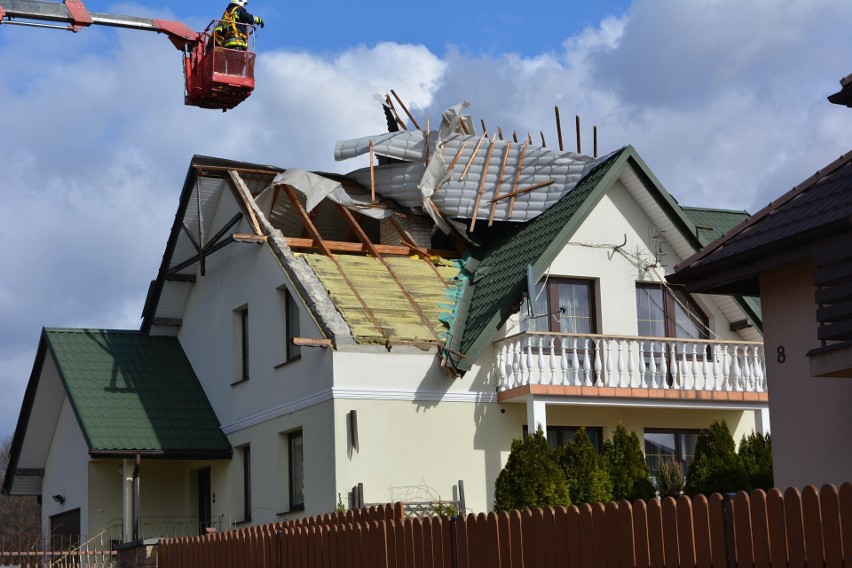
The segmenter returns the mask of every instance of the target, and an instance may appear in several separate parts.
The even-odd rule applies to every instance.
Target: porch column
[[[767,408],[756,409],[754,412],[755,424],[755,430],[759,433],[764,435],[764,436],[770,433],[770,422],[769,409]]]
[[[530,395],[527,401],[527,416],[528,434],[532,435],[535,433],[539,425],[540,425],[545,434],[547,433],[546,412],[546,405],[544,401],[540,400],[536,400],[534,396]]]
[[[132,513],[133,507],[133,479],[134,461],[127,459],[123,459],[121,468],[123,495],[123,512],[122,516],[123,524],[123,542],[128,543],[132,541],[133,537],[133,517]]]

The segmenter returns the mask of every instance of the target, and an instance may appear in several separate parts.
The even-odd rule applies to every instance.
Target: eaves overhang
[[[156,279],[150,285],[142,313],[142,323],[140,329],[145,334],[150,333],[157,314],[157,309],[160,302],[173,265],[174,258],[178,243],[183,233],[183,224],[193,196],[198,190],[199,174],[205,170],[226,172],[230,170],[244,171],[248,170],[257,173],[268,173],[270,178],[284,170],[278,167],[197,155],[191,160],[181,193],[178,207]],[[186,274],[185,284],[191,284],[191,274]]]

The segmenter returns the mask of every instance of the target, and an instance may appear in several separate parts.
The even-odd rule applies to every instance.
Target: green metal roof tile
[[[91,451],[104,452],[134,451],[170,454],[206,454],[222,456],[230,453],[231,447],[177,338],[162,336],[149,336],[136,331],[69,329],[45,329],[44,334],[70,401]]]
[[[745,211],[728,210],[692,207],[687,207],[683,206],[681,208],[685,215],[695,224],[697,236],[701,242],[702,246],[705,246],[749,218],[749,213]]]

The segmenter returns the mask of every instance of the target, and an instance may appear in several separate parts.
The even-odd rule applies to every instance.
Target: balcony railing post
[[[584,342],[583,354],[584,353],[583,359],[584,381],[585,386],[592,386],[591,377],[591,364],[589,352],[589,346],[590,342],[587,338]]]
[[[600,340],[595,338],[594,343],[595,359],[594,363],[595,379],[595,386],[603,386],[601,379],[602,364],[601,360],[600,351]]]
[[[660,382],[662,389],[669,389],[668,378],[668,366],[667,359],[668,355],[667,350],[667,343],[663,341],[661,344],[661,348],[660,357],[661,361],[660,372]]]
[[[610,339],[605,339],[606,350],[605,353],[606,361],[604,369],[606,373],[603,382],[604,386],[618,386],[613,372],[614,368],[612,350],[614,340]]]

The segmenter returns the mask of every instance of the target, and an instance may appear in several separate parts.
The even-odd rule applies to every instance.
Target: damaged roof
[[[336,349],[345,344],[427,343],[437,345],[451,366],[467,371],[515,307],[526,285],[526,266],[531,263],[538,279],[614,181],[621,180],[632,194],[644,193],[647,211],[670,238],[679,253],[686,256],[746,216],[744,212],[679,207],[630,146],[600,158],[549,149],[526,140],[521,143],[475,134],[463,103],[445,111],[440,128],[431,131],[403,130],[338,142],[334,157],[340,160],[366,155],[380,156],[379,163],[344,175],[246,164],[200,157],[193,159],[160,273],[146,303],[143,330],[177,328],[198,267],[204,257],[232,241],[267,243],[324,335]],[[242,212],[232,228],[210,226],[211,212],[226,191],[234,197]],[[222,245],[202,242],[211,233],[222,237]],[[749,318],[759,321],[754,309],[743,304]],[[236,227],[248,227],[252,234],[236,234]]]

